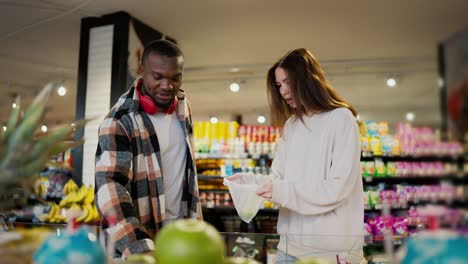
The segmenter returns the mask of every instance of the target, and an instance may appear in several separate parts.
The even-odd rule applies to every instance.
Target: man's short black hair
[[[183,54],[182,52],[176,44],[170,41],[166,40],[157,40],[149,43],[144,48],[141,60],[141,65],[144,65],[145,60],[151,52],[152,53],[157,53],[164,56],[173,57],[177,57],[182,56],[183,58]]]

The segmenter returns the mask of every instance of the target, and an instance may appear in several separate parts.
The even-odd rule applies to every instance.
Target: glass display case
[[[300,260],[306,260],[312,257],[320,259],[324,262],[299,262],[303,263],[411,263],[415,259],[427,257],[431,253],[434,259],[438,258],[443,263],[451,258],[466,261],[468,257],[468,238],[467,234],[459,231],[441,230],[424,231],[411,238],[403,236],[351,236],[309,235],[257,233],[220,232],[224,240],[226,257],[238,257],[254,259],[260,263],[295,263]],[[10,222],[2,222],[0,226],[0,249],[1,263],[32,263],[32,256],[48,236],[63,236],[70,232],[71,225]],[[91,241],[101,244],[107,255],[107,263],[122,263],[122,260],[109,258],[113,249],[106,236],[99,226],[86,225],[86,236]]]

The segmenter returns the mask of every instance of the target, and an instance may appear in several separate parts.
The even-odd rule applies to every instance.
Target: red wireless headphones
[[[136,92],[137,92],[140,104],[140,105],[144,111],[145,112],[151,115],[158,113],[160,111],[158,107],[154,101],[151,97],[147,95],[143,95],[140,90],[142,82],[142,80],[140,80],[135,87]],[[175,97],[171,104],[163,113],[168,114],[173,114],[176,109],[178,101],[177,97]]]

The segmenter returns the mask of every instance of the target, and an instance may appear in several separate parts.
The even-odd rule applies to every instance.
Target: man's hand
[[[269,201],[271,200],[272,196],[272,182],[270,181],[267,182],[259,186],[256,191],[256,194],[264,198]]]

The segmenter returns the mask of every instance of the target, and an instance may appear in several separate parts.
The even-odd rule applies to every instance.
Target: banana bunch
[[[78,191],[78,185],[71,179],[70,178],[64,186],[63,190],[63,194],[66,195],[70,194],[70,193]]]
[[[42,179],[37,179],[34,184],[34,192],[36,195],[41,197],[46,195],[47,193],[47,188],[45,184],[43,184],[43,179],[41,178]]]
[[[99,214],[98,214],[96,206],[93,204],[85,204],[83,207],[83,211],[82,215],[77,218],[76,217],[76,222],[81,223],[88,223],[97,222],[99,219]]]
[[[70,191],[61,201],[59,205],[64,208],[68,208],[69,219],[76,217],[76,221],[79,223],[88,223],[95,222],[99,220],[99,216],[96,207],[94,203],[95,200],[94,195],[94,187],[87,187],[83,184],[80,188],[74,191]],[[68,187],[63,187],[68,189],[74,188],[72,184],[67,182]]]
[[[89,195],[88,189],[86,186],[82,185],[83,186],[76,191],[72,192],[71,192],[62,199],[59,204],[62,207],[68,207],[73,204],[82,204],[87,196],[88,195]],[[93,195],[94,197],[94,192]]]
[[[39,219],[39,220],[43,222],[58,223],[63,223],[67,222],[68,219],[65,216],[61,215],[61,207],[55,203],[51,203],[51,207],[48,214],[42,214]]]
[[[6,190],[19,186],[27,187],[26,190],[30,192],[33,188],[30,177],[36,175],[44,168],[51,157],[68,149],[83,144],[82,140],[77,141],[71,140],[76,129],[81,129],[87,123],[86,119],[75,123],[75,127],[69,124],[65,124],[50,130],[46,133],[39,135],[39,128],[43,123],[46,111],[46,105],[52,91],[57,87],[57,83],[47,84],[22,115],[21,98],[17,97],[14,104],[7,122],[6,130],[0,130],[0,193],[5,193]],[[9,197],[4,197],[0,202],[0,208],[8,208],[12,205]]]

